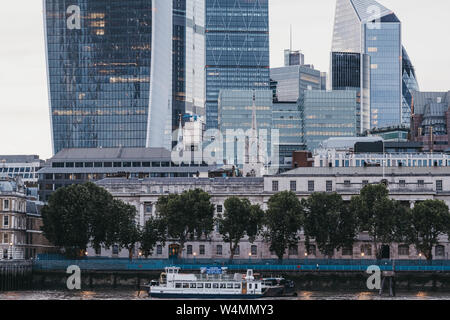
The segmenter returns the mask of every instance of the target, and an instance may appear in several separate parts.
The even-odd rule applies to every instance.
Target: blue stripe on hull
[[[261,298],[264,296],[263,295],[241,294],[183,294],[163,293],[151,293],[150,298],[152,297],[157,298],[183,298],[187,299],[191,298],[196,299],[254,299]]]

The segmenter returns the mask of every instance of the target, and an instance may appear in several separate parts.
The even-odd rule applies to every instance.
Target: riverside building
[[[199,188],[210,194],[217,214],[224,213],[224,201],[230,196],[247,197],[252,204],[258,204],[266,211],[269,198],[280,191],[293,191],[299,199],[306,198],[315,192],[338,192],[346,203],[366,185],[383,183],[387,185],[391,198],[398,200],[405,206],[412,207],[418,202],[429,199],[440,199],[450,206],[450,172],[445,168],[434,167],[428,168],[388,168],[384,171],[378,167],[356,168],[327,168],[298,168],[278,175],[266,176],[259,178],[216,178],[212,179],[198,178],[162,178],[132,179],[114,178],[101,180],[96,183],[107,190],[116,198],[133,205],[137,208],[137,221],[143,226],[148,218],[157,213],[155,204],[160,196],[172,193],[181,193],[186,190]],[[193,258],[223,259],[229,257],[229,244],[225,244],[217,228],[209,238],[199,241],[187,242],[185,249],[179,258]],[[334,253],[334,258],[374,259],[375,252],[369,236],[365,233],[361,233],[352,247],[342,249]],[[269,244],[259,238],[252,244],[245,237],[240,244],[235,259],[276,259],[275,253],[269,251]],[[419,259],[418,253],[413,246],[398,243],[383,247],[383,257],[397,259]],[[285,258],[298,259],[307,257],[316,258],[326,257],[317,248],[314,243],[307,250],[302,233],[300,241],[286,251]],[[174,242],[168,241],[165,246],[158,244],[151,258],[160,259],[173,258],[173,252],[180,253],[180,249]],[[443,237],[440,244],[433,249],[434,259],[447,259],[450,248],[447,237]],[[112,250],[103,250],[96,255],[127,257],[129,252],[121,251],[117,247]],[[90,249],[89,256],[96,256],[94,250]],[[139,253],[135,251],[136,258]]]
[[[43,204],[39,202],[30,200],[27,197],[26,188],[21,178],[18,176],[14,178],[6,177],[0,178],[0,260],[20,260],[34,258],[39,254],[53,250],[54,248],[45,238],[40,228],[42,225],[42,217],[40,211]]]

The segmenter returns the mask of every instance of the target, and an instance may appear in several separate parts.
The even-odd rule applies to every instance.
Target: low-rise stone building
[[[6,177],[0,178],[0,260],[20,260],[34,258],[40,253],[44,253],[55,249],[45,238],[40,228],[42,225],[42,218],[40,213],[40,209],[43,204],[27,198],[27,191],[21,178],[18,175],[14,178]]]
[[[271,196],[280,191],[294,191],[299,199],[306,198],[315,192],[336,192],[342,195],[344,201],[350,201],[351,197],[357,195],[365,185],[383,183],[387,185],[392,198],[412,207],[418,202],[430,199],[444,200],[450,207],[450,171],[445,168],[436,167],[420,168],[384,168],[377,167],[340,168],[298,168],[282,174],[260,178],[169,178],[130,179],[116,178],[106,179],[96,182],[116,198],[136,206],[138,214],[136,218],[141,226],[149,217],[156,214],[156,202],[160,196],[172,193],[181,193],[186,190],[199,188],[209,193],[218,215],[224,211],[224,202],[229,196],[247,197],[252,204],[259,204],[263,210],[267,210],[267,203]],[[179,257],[186,258],[205,258],[214,259],[227,258],[230,254],[229,244],[223,242],[222,237],[216,228],[212,235],[203,241],[187,242],[185,248]],[[358,258],[371,259],[375,258],[375,251],[368,235],[362,232],[352,248],[344,248],[334,253],[334,258]],[[243,239],[235,256],[239,259],[273,259],[277,256],[269,250],[269,244],[260,239],[250,244],[247,239]],[[423,259],[412,245],[394,244],[382,248],[384,258],[405,259]],[[288,249],[284,258],[322,258],[326,257],[313,245],[306,249],[302,233],[299,244]],[[152,257],[161,259],[170,258],[176,244],[170,241],[164,246],[158,245]],[[443,237],[440,245],[433,250],[434,259],[447,259],[450,248],[447,237]],[[113,251],[89,252],[89,255],[128,256],[127,252],[119,252],[118,248],[113,248]]]

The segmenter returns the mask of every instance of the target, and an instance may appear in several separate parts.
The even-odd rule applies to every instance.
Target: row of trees
[[[48,202],[42,209],[43,226],[41,227],[45,237],[56,246],[62,248],[67,256],[72,257],[84,256],[90,243],[95,249],[106,248],[117,245],[121,248],[129,250],[130,256],[142,235],[135,222],[136,208],[119,200],[115,200],[109,192],[92,183],[87,183],[82,185],[73,185],[59,189],[53,193]]]
[[[276,253],[280,260],[290,246],[297,246],[301,230],[304,234],[307,247],[313,239],[320,251],[329,256],[333,255],[334,251],[346,247],[351,247],[360,232],[367,231],[374,245],[376,256],[380,258],[382,245],[394,243],[412,244],[429,259],[432,259],[432,248],[438,244],[439,236],[450,233],[450,213],[445,203],[437,200],[429,200],[418,203],[413,209],[389,198],[388,191],[384,185],[367,185],[361,191],[360,195],[352,197],[350,203],[345,203],[340,195],[335,193],[315,193],[306,199],[299,200],[293,192],[280,192],[269,198],[267,211],[263,211],[259,205],[252,205],[248,199],[230,196],[224,203],[224,212],[217,216],[209,194],[199,189],[186,191],[181,194],[173,194],[161,196],[156,205],[157,215],[149,219],[142,228],[135,223],[136,211],[135,207],[114,199],[107,191],[91,183],[83,185],[71,186],[59,189],[51,196],[49,203],[42,211],[44,223],[43,230],[46,237],[56,245],[64,248],[67,254],[74,255],[83,254],[90,242],[94,248],[108,248],[115,244],[130,251],[130,256],[138,243],[143,255],[150,256],[157,244],[164,244],[168,241],[177,242],[182,251],[187,241],[205,240],[211,235],[216,224],[224,242],[229,244],[232,260],[235,251],[241,240],[246,237],[253,243],[259,236],[270,245],[270,250]]]

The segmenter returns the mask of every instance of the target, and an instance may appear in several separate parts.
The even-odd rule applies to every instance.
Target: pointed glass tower
[[[401,124],[409,125],[409,113],[404,103],[403,90],[403,82],[404,66],[402,62],[402,57],[405,52],[402,47],[401,28],[401,22],[393,12],[376,1],[372,0],[337,0],[332,47],[331,68],[331,85],[333,89],[346,90],[350,89],[357,90],[361,97],[361,125],[362,131],[376,127],[396,126]]]

